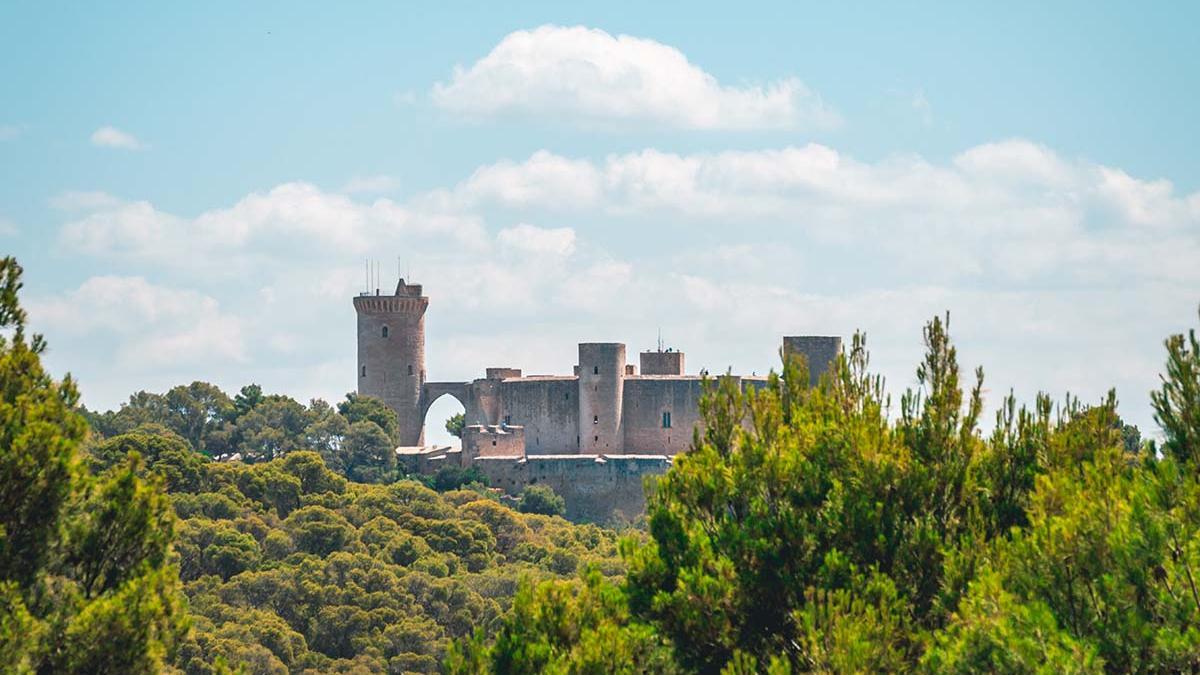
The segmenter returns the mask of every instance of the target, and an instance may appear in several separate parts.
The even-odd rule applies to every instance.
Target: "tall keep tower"
[[[422,295],[422,285],[408,284],[401,278],[393,296],[361,294],[353,299],[357,317],[358,394],[380,398],[396,411],[399,419],[400,445],[407,446],[423,445],[424,426],[420,406],[420,397],[425,378],[425,340],[424,317],[430,299]]]
[[[583,454],[596,454],[620,452],[624,445],[624,428],[622,414],[626,354],[625,345],[620,343],[579,343],[578,348],[579,357],[578,396],[580,445],[579,452]]]

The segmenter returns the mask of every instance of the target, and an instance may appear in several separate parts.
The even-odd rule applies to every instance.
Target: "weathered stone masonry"
[[[494,485],[514,494],[530,484],[548,484],[567,499],[569,518],[604,521],[616,516],[632,518],[643,510],[642,476],[666,472],[674,455],[686,451],[700,422],[699,401],[703,391],[701,375],[686,375],[684,353],[675,350],[641,352],[639,368],[626,363],[626,345],[619,343],[580,343],[573,375],[523,375],[519,368],[486,367],[484,377],[468,382],[434,382],[426,378],[424,316],[429,301],[418,284],[407,284],[401,279],[393,296],[363,294],[353,299],[358,318],[358,393],[381,398],[398,413],[401,441],[398,455],[413,471],[432,472],[447,463],[478,467]],[[445,394],[455,397],[464,407],[466,422],[462,451],[424,447],[424,418],[431,404]],[[841,338],[819,336],[783,337],[783,353],[806,357],[811,378],[815,382],[841,350]],[[765,385],[765,376],[732,376],[741,388]]]

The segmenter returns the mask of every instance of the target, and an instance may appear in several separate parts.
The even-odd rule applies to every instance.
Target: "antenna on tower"
[[[657,349],[658,353],[663,351],[663,343],[662,338],[661,327],[659,327],[658,332]]]

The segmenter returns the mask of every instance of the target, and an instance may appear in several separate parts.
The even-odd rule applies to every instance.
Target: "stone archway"
[[[453,398],[462,406],[464,413],[469,410],[468,403],[469,394],[468,390],[470,382],[428,382],[423,385],[420,399],[419,410],[422,427],[422,439],[425,436],[424,432],[429,410],[437,401],[447,395]]]

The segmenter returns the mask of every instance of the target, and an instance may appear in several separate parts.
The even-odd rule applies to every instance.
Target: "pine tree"
[[[40,356],[47,345],[41,336],[26,334],[26,315],[18,301],[22,269],[12,257],[0,260],[0,369],[0,667],[6,672],[158,672],[188,628],[188,621],[171,544],[174,515],[159,478],[140,479],[141,459],[135,454],[97,477],[90,473],[79,449],[88,429],[78,410],[78,390],[69,376],[58,383],[41,367]]]

